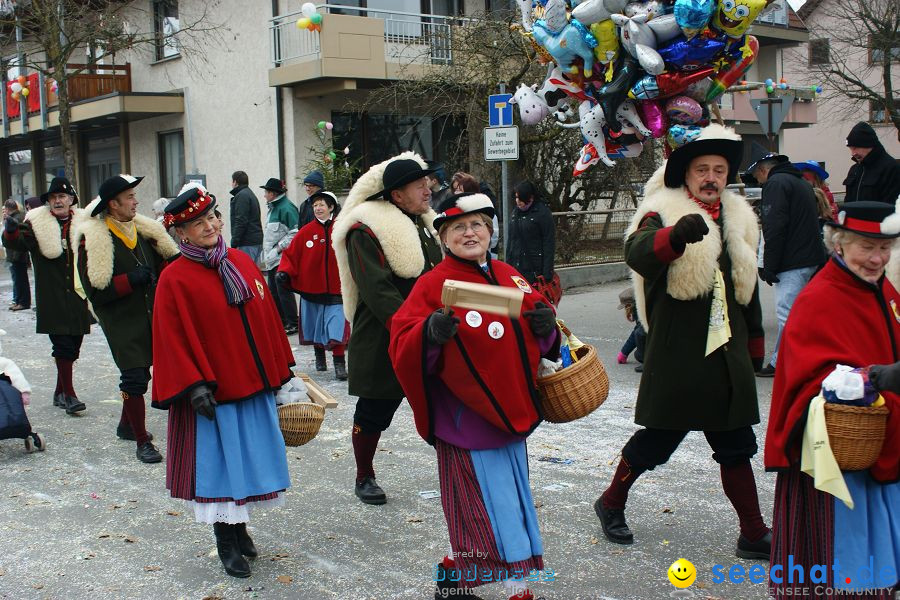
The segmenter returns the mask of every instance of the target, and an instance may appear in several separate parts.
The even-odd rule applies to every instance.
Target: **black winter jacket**
[[[764,269],[775,274],[794,269],[823,265],[826,260],[826,253],[819,229],[816,197],[810,184],[802,178],[801,172],[788,163],[774,165],[762,189],[761,215],[764,244]]]
[[[548,280],[552,277],[555,251],[555,230],[553,218],[549,207],[543,202],[535,200],[529,208],[523,211],[514,206],[511,212],[509,224],[509,238],[505,259],[530,282],[535,282],[540,274]]]
[[[231,189],[232,200],[230,204],[231,226],[231,247],[250,246],[261,246],[263,242],[263,234],[259,201],[251,189],[246,184]]]
[[[843,183],[846,189],[845,202],[861,200],[880,201],[894,204],[900,194],[900,164],[886,152],[884,148],[879,144],[859,163],[853,165],[849,171],[847,177]]]

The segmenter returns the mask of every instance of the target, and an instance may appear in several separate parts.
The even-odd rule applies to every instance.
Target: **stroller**
[[[43,451],[47,448],[41,435],[33,431],[25,410],[25,404],[29,401],[31,388],[18,366],[10,359],[2,357],[2,346],[0,346],[0,440],[17,438],[23,439],[26,452]],[[0,330],[0,335],[5,335],[5,331]]]

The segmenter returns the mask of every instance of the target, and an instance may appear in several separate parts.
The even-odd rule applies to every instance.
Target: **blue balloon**
[[[668,66],[680,70],[691,71],[710,66],[714,58],[722,52],[726,44],[724,40],[710,38],[702,35],[687,39],[683,37],[676,38],[674,42],[663,48],[658,48],[657,51]]]
[[[773,86],[774,81],[770,78],[768,78],[765,80],[765,84],[768,88],[769,87]]]
[[[696,30],[701,30],[706,26],[716,7],[716,0],[676,0],[674,6],[674,12],[677,24],[683,29]]]

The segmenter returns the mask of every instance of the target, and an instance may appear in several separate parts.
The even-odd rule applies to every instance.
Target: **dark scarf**
[[[182,255],[188,259],[202,264],[208,268],[216,269],[224,286],[226,298],[229,305],[242,305],[251,299],[253,295],[246,281],[231,261],[227,258],[228,250],[223,238],[219,236],[216,246],[206,249],[196,246],[184,240],[179,244]]]

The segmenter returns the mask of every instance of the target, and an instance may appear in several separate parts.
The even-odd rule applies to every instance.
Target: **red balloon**
[[[759,51],[759,44],[756,36],[748,35],[746,38],[746,43],[751,52],[748,56],[743,56],[722,71],[716,73],[713,82],[708,91],[706,99],[707,103],[711,102],[720,96],[726,90],[738,81],[749,68],[755,60]]]

